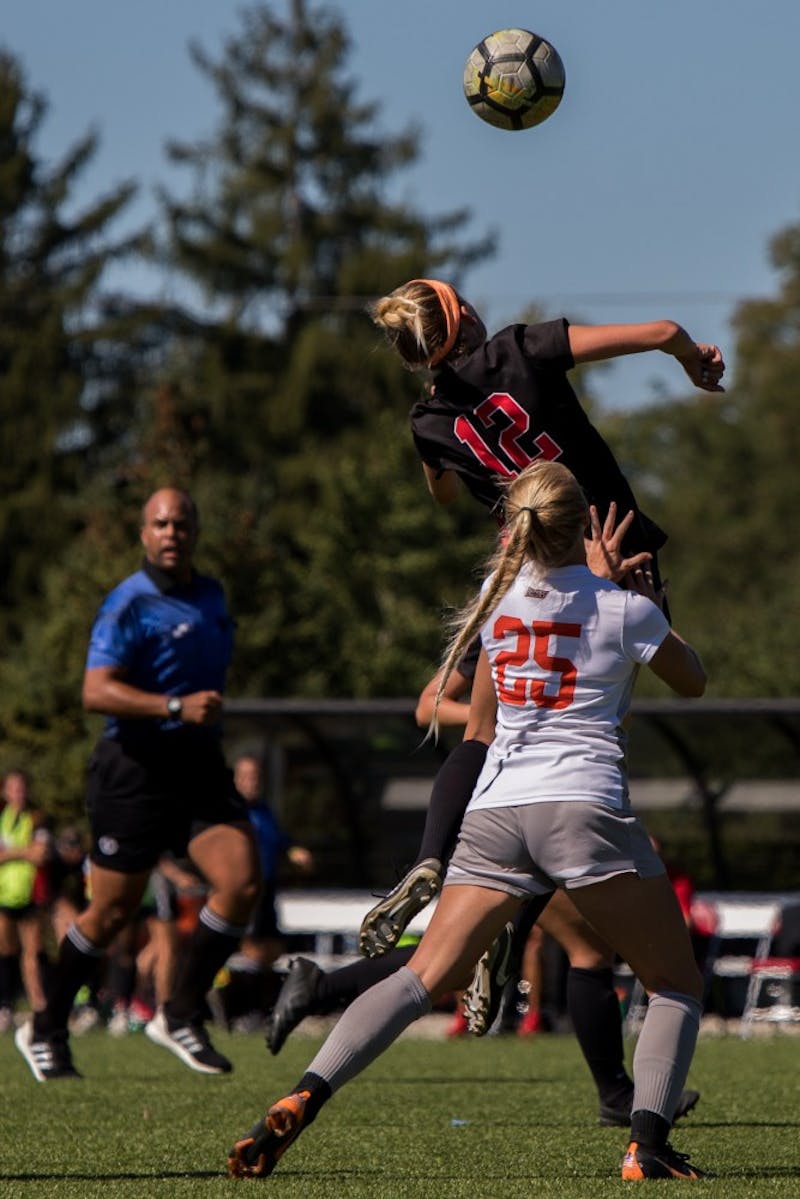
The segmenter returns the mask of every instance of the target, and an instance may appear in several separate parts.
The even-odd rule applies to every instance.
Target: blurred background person
[[[3,808],[0,812],[0,1031],[9,1031],[12,1027],[19,980],[32,1013],[42,1011],[45,1006],[45,985],[46,955],[44,950],[45,900],[42,871],[51,855],[52,839],[43,813],[31,803],[29,776],[19,768],[6,772],[2,785]]]
[[[245,935],[238,950],[229,960],[211,997],[216,1019],[234,1031],[249,1032],[262,1027],[283,981],[283,975],[278,975],[271,968],[284,951],[285,941],[279,925],[276,907],[276,891],[282,864],[287,861],[294,870],[309,876],[314,868],[313,855],[309,849],[293,842],[278,820],[265,795],[263,766],[260,758],[252,753],[243,753],[234,762],[234,782],[239,793],[245,801],[257,843],[262,875],[261,891]]]

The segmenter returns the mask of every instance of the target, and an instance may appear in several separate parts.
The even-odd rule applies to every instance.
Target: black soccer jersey
[[[481,504],[500,512],[501,482],[513,477],[537,458],[559,460],[571,470],[603,520],[611,502],[615,500],[620,517],[632,508],[638,513],[625,539],[626,554],[648,550],[654,554],[666,540],[666,533],[640,512],[631,489],[607,444],[589,420],[565,374],[574,364],[569,345],[567,320],[559,319],[531,325],[513,325],[498,332],[454,367],[446,366],[436,374],[434,394],[416,403],[411,413],[412,434],[422,461],[435,470],[453,470]]]

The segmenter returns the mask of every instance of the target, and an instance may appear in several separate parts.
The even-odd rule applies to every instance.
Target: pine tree
[[[71,505],[87,478],[87,451],[95,435],[95,408],[100,398],[109,346],[93,305],[102,271],[111,258],[128,251],[136,239],[110,245],[106,228],[131,197],[132,184],[123,184],[78,214],[68,214],[73,187],[96,151],[96,138],[90,134],[79,140],[56,165],[44,164],[35,154],[35,140],[47,108],[42,97],[29,91],[17,62],[9,53],[0,53],[0,405],[2,409],[2,453],[0,457],[0,570],[5,584],[0,599],[0,632],[6,645],[16,636],[40,594],[43,565],[57,555],[73,532]]]
[[[191,169],[195,187],[189,199],[163,198],[171,259],[206,299],[200,336],[183,349],[182,401],[188,414],[201,412],[207,451],[194,471],[194,485],[217,508],[225,496],[227,517],[205,512],[204,520],[249,530],[245,560],[226,561],[224,541],[219,544],[240,623],[239,685],[251,693],[298,694],[408,693],[420,683],[419,662],[435,660],[441,639],[440,608],[459,576],[465,588],[486,517],[470,510],[461,519],[466,531],[449,563],[435,551],[445,534],[424,487],[410,444],[407,416],[418,387],[385,349],[365,313],[366,301],[414,275],[442,271],[457,282],[469,266],[493,249],[492,236],[465,242],[466,210],[429,218],[386,199],[391,182],[419,153],[416,131],[387,135],[376,126],[378,106],[360,101],[346,71],[348,40],[342,20],[327,9],[292,0],[286,21],[264,3],[244,10],[241,30],[229,39],[218,62],[194,46],[193,59],[215,86],[223,112],[219,129],[207,143],[171,146],[171,159]],[[416,631],[408,622],[408,588],[420,590],[428,617]],[[395,573],[395,602],[379,597],[379,577]],[[362,563],[358,576],[340,568],[344,558]],[[387,558],[387,527],[399,530],[392,550]],[[401,560],[418,562],[419,574],[399,569]]]
[[[609,436],[630,470],[639,502],[671,535],[661,557],[670,581],[671,606],[676,624],[700,649],[709,674],[710,696],[793,696],[799,691],[800,677],[792,612],[800,580],[800,557],[794,532],[797,521],[797,464],[800,448],[795,395],[800,359],[800,224],[778,233],[770,247],[771,260],[780,277],[775,296],[741,302],[733,319],[736,341],[725,353],[735,370],[724,396],[692,395],[682,402],[656,406],[612,421]]]

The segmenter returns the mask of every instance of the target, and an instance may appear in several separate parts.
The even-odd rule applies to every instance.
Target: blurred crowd
[[[35,803],[28,773],[15,767],[4,775],[0,792],[0,1034],[11,1031],[27,1009],[35,1013],[45,1007],[52,961],[58,944],[90,899],[88,835],[76,825],[56,826],[47,813]],[[75,1035],[103,1025],[115,1037],[143,1029],[168,994],[181,948],[193,930],[209,888],[189,861],[164,855],[153,871],[135,919],[117,936],[108,956],[98,960],[96,977],[77,994],[70,1024]],[[309,849],[292,843],[263,797],[261,762],[255,754],[243,754],[233,766],[237,789],[246,801],[259,848],[264,884],[254,917],[239,950],[218,975],[210,998],[216,1020],[238,1030],[249,1031],[261,1024],[281,980],[270,969],[284,949],[275,908],[275,885],[283,865],[295,872],[310,873],[315,865]]]

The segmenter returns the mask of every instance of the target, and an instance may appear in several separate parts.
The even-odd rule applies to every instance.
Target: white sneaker
[[[118,1007],[113,1012],[107,1024],[107,1033],[115,1038],[119,1038],[127,1035],[129,1031],[128,1010],[122,1007]]]
[[[100,1015],[96,1008],[89,1005],[82,1007],[75,1013],[70,1022],[70,1030],[73,1035],[83,1035],[91,1031],[99,1025],[101,1021]]]
[[[151,1041],[169,1050],[192,1069],[205,1074],[220,1074],[232,1072],[233,1067],[229,1060],[215,1050],[203,1024],[186,1024],[180,1025],[169,1021],[162,1009],[145,1026],[145,1033]]]
[[[72,1063],[67,1035],[63,1032],[34,1041],[33,1020],[29,1019],[15,1031],[15,1045],[26,1061],[35,1079],[40,1083],[53,1079],[82,1077]]]

